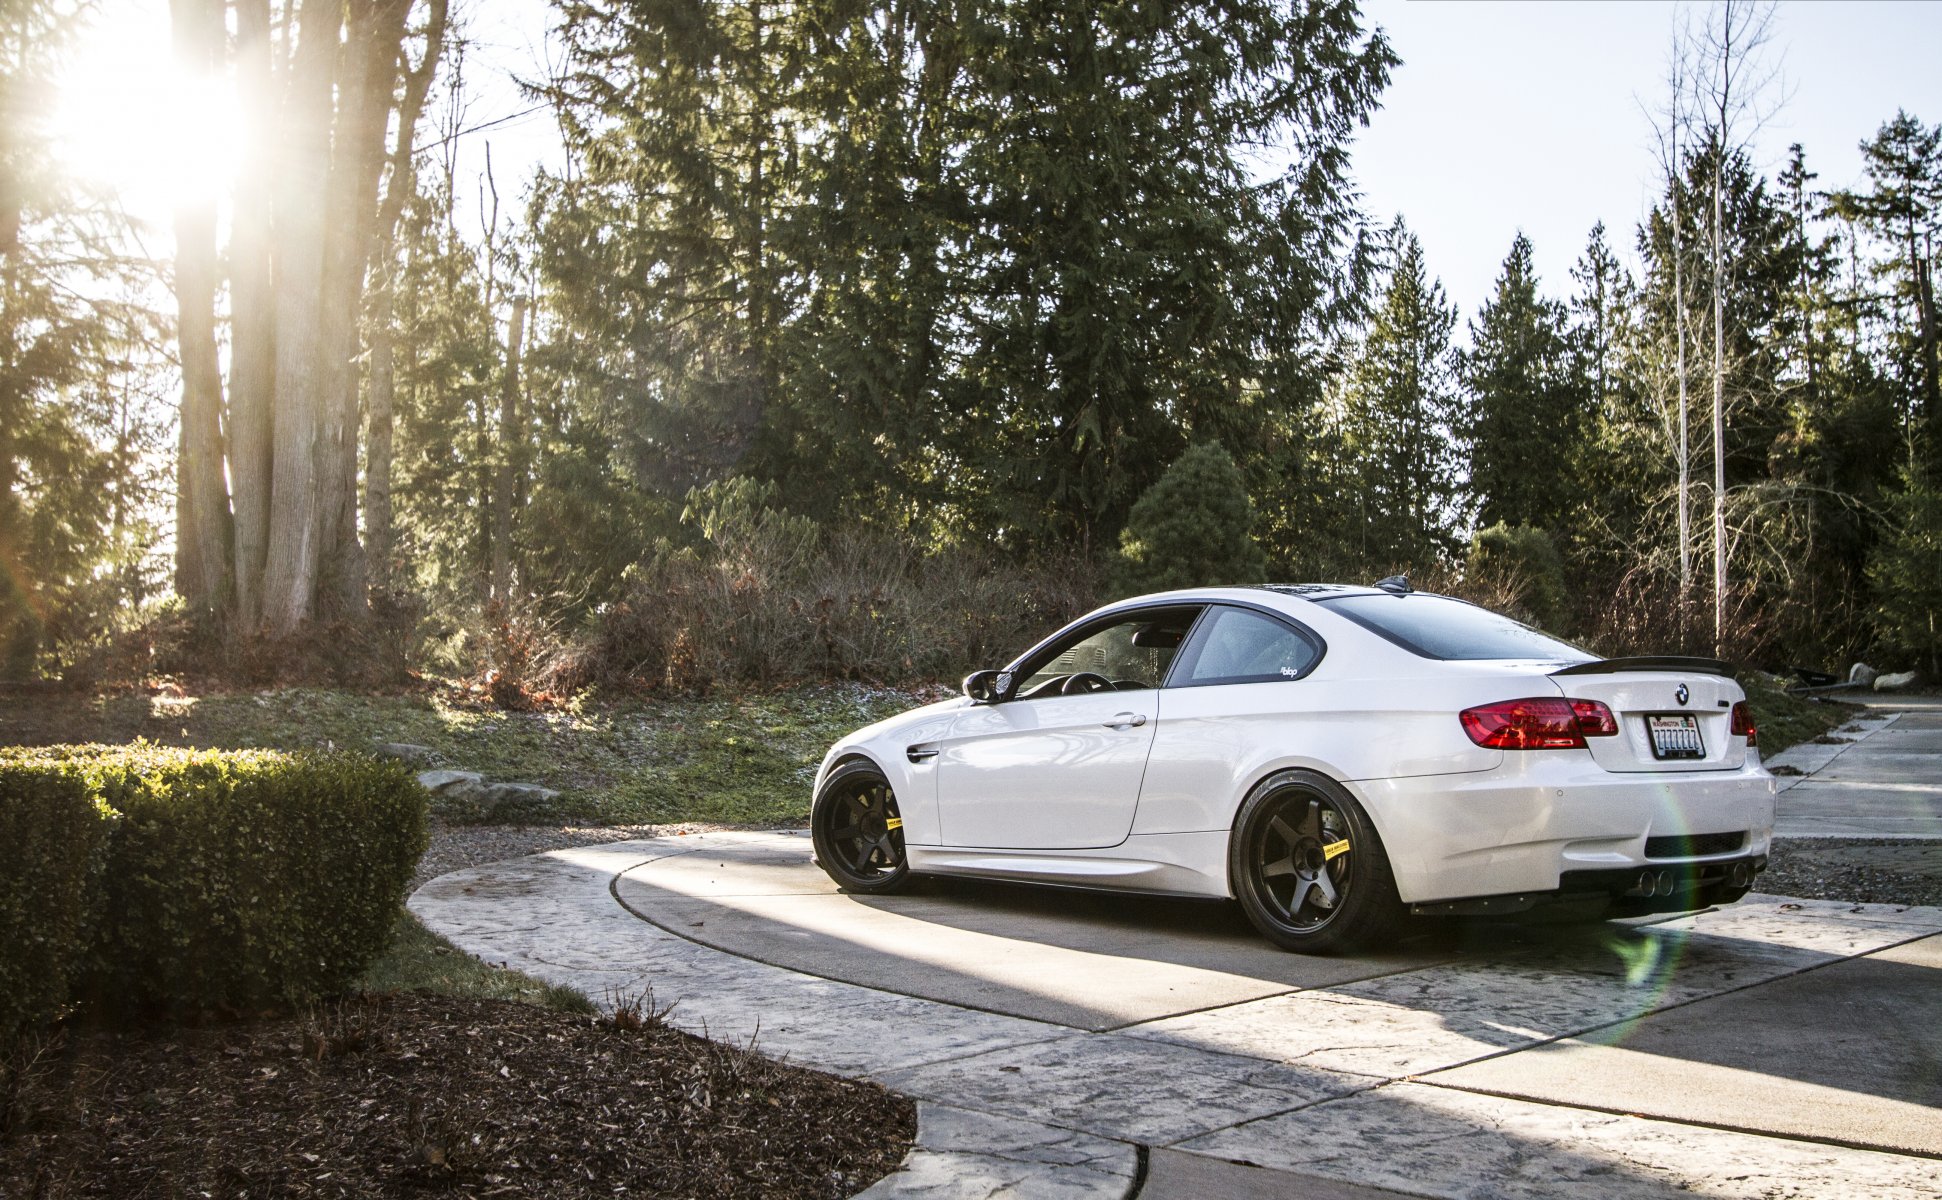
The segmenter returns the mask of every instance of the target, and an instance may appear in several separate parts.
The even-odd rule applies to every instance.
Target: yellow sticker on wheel
[[[1350,850],[1350,842],[1346,838],[1323,847],[1325,861],[1329,861]]]
[[[893,830],[903,827],[903,820],[899,817],[886,818],[886,830]]]

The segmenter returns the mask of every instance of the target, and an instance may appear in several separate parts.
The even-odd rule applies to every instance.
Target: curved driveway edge
[[[698,851],[727,865],[799,845],[806,870],[807,840],[791,834],[724,833],[573,849],[457,872],[431,881],[409,901],[420,920],[467,951],[604,1000],[649,992],[675,1026],[833,1072],[871,1078],[920,1101],[919,1146],[903,1170],[870,1189],[868,1196],[1128,1196],[1138,1184],[1142,1146],[1156,1163],[1149,1200],[1191,1163],[1241,1162],[1274,1169],[1289,1193],[1340,1196],[1381,1189],[1421,1196],[1584,1197],[1835,1195],[1933,1197],[1942,1147],[1932,1148],[1934,1101],[1856,1076],[1807,1075],[1793,1068],[1797,1047],[1755,1045],[1743,1056],[1715,1052],[1761,1012],[1825,1003],[1841,972],[1865,968],[1887,983],[1930,997],[1942,970],[1942,911],[1760,898],[1638,930],[1511,946],[1333,986],[1302,988],[1098,1032],[837,981],[708,948],[669,931],[712,918],[693,906],[637,918],[616,900],[619,879]],[[1761,1106],[1810,1110],[1845,1097],[1855,1109],[1812,1126],[1757,1124]],[[1693,1096],[1666,1095],[1666,1082],[1700,1077]],[[1710,1107],[1752,1089],[1759,1104]],[[1932,1018],[1914,1031],[1934,1042]]]

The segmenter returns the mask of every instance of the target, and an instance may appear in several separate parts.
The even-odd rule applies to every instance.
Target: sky
[[[1569,270],[1599,219],[1620,256],[1635,263],[1633,235],[1659,188],[1650,111],[1663,104],[1665,71],[1678,12],[1703,19],[1705,5],[1646,2],[1505,3],[1480,0],[1367,0],[1365,15],[1386,30],[1402,62],[1351,158],[1366,213],[1383,222],[1400,213],[1423,242],[1427,261],[1468,321],[1489,296],[1514,236],[1520,229],[1531,239],[1541,288],[1556,296],[1570,290]],[[1861,183],[1860,143],[1903,107],[1931,126],[1942,121],[1942,3],[1793,0],[1779,8],[1771,56],[1781,70],[1784,102],[1754,142],[1755,160],[1771,176],[1783,165],[1790,143],[1801,142],[1820,189]]]
[[[1633,258],[1633,232],[1656,192],[1650,109],[1662,103],[1664,71],[1678,12],[1700,19],[1707,6],[1648,0],[1504,3],[1497,0],[1365,0],[1365,17],[1385,30],[1403,61],[1351,156],[1365,211],[1381,223],[1400,213],[1423,241],[1429,265],[1468,320],[1486,298],[1517,230],[1531,237],[1542,287],[1561,296],[1593,223],[1603,220],[1621,257]],[[235,169],[236,115],[219,90],[186,88],[155,49],[168,44],[167,0],[110,0],[101,20],[78,48],[62,108],[63,147],[75,165],[122,188],[128,208],[153,223],[152,251],[167,254],[170,198],[186,190],[222,188]],[[1771,174],[1783,163],[1789,142],[1800,141],[1823,189],[1860,182],[1859,143],[1902,107],[1932,126],[1942,118],[1942,1],[1791,0],[1780,7],[1772,55],[1783,74],[1784,103],[1754,144],[1755,160]],[[531,113],[513,78],[543,75],[550,8],[540,0],[459,0],[468,96],[458,159],[462,222],[477,227],[477,185],[490,144],[504,212],[521,196],[534,164],[558,165],[558,142],[547,113]]]

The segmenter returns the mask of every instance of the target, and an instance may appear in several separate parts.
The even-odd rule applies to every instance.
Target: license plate
[[[1647,717],[1653,752],[1656,758],[1663,760],[1687,760],[1704,758],[1705,752],[1696,715],[1688,714],[1652,715]]]

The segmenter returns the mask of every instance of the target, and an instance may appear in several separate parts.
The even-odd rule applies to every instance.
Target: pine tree
[[[1892,330],[1893,363],[1903,382],[1905,411],[1912,442],[1928,441],[1929,469],[1942,470],[1942,359],[1939,355],[1936,305],[1934,295],[1934,240],[1942,220],[1942,125],[1930,127],[1901,110],[1871,138],[1861,144],[1869,190],[1839,193],[1835,200],[1896,251],[1887,271],[1895,304],[1905,315]]]
[[[1384,290],[1353,359],[1340,400],[1341,451],[1353,491],[1353,531],[1348,544],[1361,564],[1425,569],[1446,558],[1456,547],[1456,534],[1464,522],[1461,460],[1454,434],[1470,420],[1456,379],[1456,363],[1450,340],[1457,316],[1438,281],[1429,276],[1420,242],[1399,218],[1390,231],[1391,264]]]
[[[140,403],[128,395],[131,357],[154,349],[142,343],[155,321],[135,300],[141,286],[123,264],[102,251],[123,224],[118,212],[61,172],[49,120],[53,76],[87,6],[59,0],[25,0],[0,10],[0,678],[24,677],[42,669],[58,643],[81,635],[118,600],[111,587],[133,554],[125,539],[149,497],[129,495],[143,483],[138,460],[159,450]]]
[[[1462,356],[1463,378],[1471,393],[1471,407],[1463,431],[1470,455],[1470,489],[1482,525],[1524,525],[1557,533],[1569,526],[1588,404],[1571,356],[1563,305],[1539,295],[1529,239],[1519,233],[1504,262],[1494,294],[1470,325],[1472,348]]]

